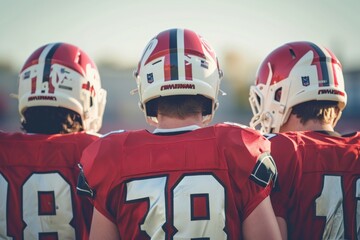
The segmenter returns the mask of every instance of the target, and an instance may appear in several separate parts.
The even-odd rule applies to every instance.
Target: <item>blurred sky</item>
[[[286,42],[300,40],[310,40],[326,46],[333,50],[343,64],[344,68],[360,67],[360,0],[308,0],[296,1],[274,0],[166,0],[103,0],[99,1],[91,0],[28,0],[24,1],[14,0],[0,0],[0,62],[6,62],[18,70],[29,55],[37,48],[47,43],[62,41],[77,45],[87,52],[95,61],[111,61],[124,66],[131,66],[135,65],[148,41],[159,32],[166,29],[175,27],[188,28],[196,31],[208,40],[218,53],[221,63],[221,53],[228,51],[241,52],[245,58],[254,61],[259,61],[272,50]]]

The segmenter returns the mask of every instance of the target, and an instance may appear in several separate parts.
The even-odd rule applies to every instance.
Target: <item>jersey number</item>
[[[171,196],[173,207],[172,213],[167,216],[175,216],[172,222],[177,231],[173,238],[174,239],[226,239],[226,233],[224,232],[225,224],[225,191],[223,186],[211,175],[193,175],[189,176],[184,176],[171,190]],[[143,223],[140,227],[142,231],[144,231],[153,239],[165,239],[165,232],[162,227],[167,222],[166,215],[168,208],[166,200],[167,177],[155,177],[130,181],[127,184],[127,192],[126,201],[130,202],[145,198],[149,203],[149,208]],[[202,201],[203,205],[207,206],[207,211],[200,215],[196,215],[195,201]]]
[[[40,235],[56,235],[58,239],[75,239],[75,230],[70,224],[70,222],[73,218],[71,195],[71,187],[59,173],[36,173],[26,180],[22,187],[22,219],[26,226],[23,231],[24,239],[38,239]],[[7,211],[8,207],[7,197],[8,189],[8,182],[0,172],[0,216],[5,216],[0,218],[0,239],[11,239],[13,238],[7,235],[7,213],[11,214],[11,211]]]
[[[323,239],[344,239],[344,215],[343,206],[344,202],[343,197],[343,192],[341,180],[342,180],[340,176],[325,175],[324,177],[323,188],[320,196],[316,200],[316,216],[326,217],[326,223],[325,228],[323,234]],[[357,201],[356,212],[356,229],[359,230],[360,224],[360,201]],[[356,180],[356,199],[360,199],[360,180]]]

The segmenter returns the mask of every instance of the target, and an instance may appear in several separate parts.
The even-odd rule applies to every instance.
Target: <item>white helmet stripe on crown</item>
[[[179,51],[177,55],[178,59],[178,78],[176,79],[184,79],[187,77],[182,75],[186,74],[185,73],[185,58],[184,60],[185,55],[185,51],[184,32],[186,31],[180,31],[181,30],[177,29],[177,47],[174,47],[180,50]]]

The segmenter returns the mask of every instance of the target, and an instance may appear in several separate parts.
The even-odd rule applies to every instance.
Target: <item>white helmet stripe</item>
[[[185,61],[184,56],[185,58],[185,51],[184,53],[185,48],[184,37],[184,30],[182,29],[178,29],[177,32],[177,40],[178,58],[178,78],[181,79],[185,79]]]

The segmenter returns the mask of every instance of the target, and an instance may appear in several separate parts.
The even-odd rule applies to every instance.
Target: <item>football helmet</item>
[[[337,101],[341,112],[344,108],[347,101],[347,96],[344,86],[344,81],[341,64],[335,55],[329,50],[311,42],[292,42],[283,45],[271,52],[264,60],[259,67],[256,76],[255,85],[250,87],[250,94],[249,99],[253,114],[250,124],[251,127],[256,128],[259,124],[261,133],[275,133],[279,132],[281,126],[287,121],[293,106],[305,102],[313,100],[322,100]]]
[[[19,85],[18,89],[19,111],[22,120],[24,120],[24,112],[27,108],[35,106],[49,106],[66,108],[77,112],[81,117],[83,125],[85,131],[97,132],[101,128],[103,115],[106,101],[106,91],[101,88],[101,82],[97,67],[87,54],[76,46],[66,43],[51,43],[43,46],[34,51],[26,61],[23,66],[19,75]]]
[[[151,100],[162,96],[183,95],[202,95],[212,101],[212,110],[203,120],[211,120],[218,105],[218,95],[220,83],[223,76],[222,71],[219,67],[217,56],[210,44],[201,36],[189,29],[180,29],[176,28],[163,31],[150,40],[145,49],[134,73],[137,84],[137,89],[140,101],[139,103],[140,107],[144,112],[146,118],[155,116],[147,110],[146,104]]]

